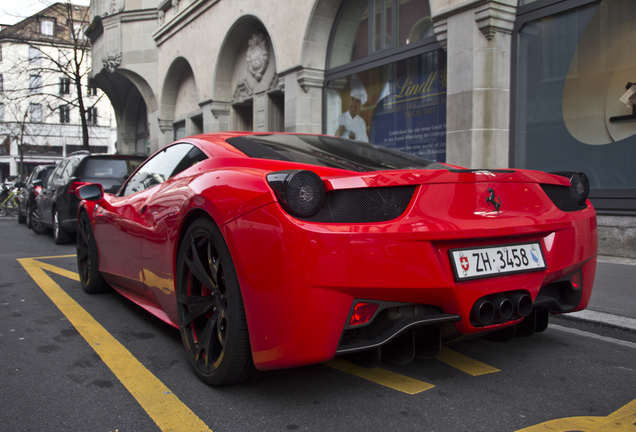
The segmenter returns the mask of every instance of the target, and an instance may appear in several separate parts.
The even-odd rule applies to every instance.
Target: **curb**
[[[576,312],[557,315],[560,318],[575,321],[591,323],[598,325],[632,332],[636,332],[636,319],[600,312],[589,310],[584,310]]]

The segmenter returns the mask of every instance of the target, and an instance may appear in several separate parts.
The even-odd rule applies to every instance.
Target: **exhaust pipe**
[[[481,324],[486,325],[493,321],[495,314],[495,307],[492,302],[482,298],[477,301],[473,306],[471,313],[471,320]]]
[[[495,312],[497,317],[503,320],[509,320],[512,316],[514,311],[514,307],[513,303],[510,299],[502,297],[494,299]]]
[[[533,304],[532,299],[529,295],[521,293],[515,293],[511,298],[514,308],[515,313],[520,317],[527,317],[532,311]]]

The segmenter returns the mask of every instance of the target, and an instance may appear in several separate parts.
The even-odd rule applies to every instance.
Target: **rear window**
[[[446,166],[429,160],[376,145],[336,137],[307,135],[281,134],[255,135],[229,138],[225,141],[250,157],[295,162],[361,172],[383,170],[412,169],[446,169]]]
[[[86,158],[81,175],[83,177],[97,179],[103,178],[114,179],[126,179],[144,160],[132,159],[116,159],[94,158]]]
[[[39,173],[38,172],[37,178],[43,181],[45,181],[48,177],[55,167],[56,166],[53,166],[42,169]]]

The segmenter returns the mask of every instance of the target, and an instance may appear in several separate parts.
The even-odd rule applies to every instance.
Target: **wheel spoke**
[[[215,299],[211,296],[180,296],[178,301],[182,304],[188,306],[187,311],[181,324],[182,326],[186,326],[192,323],[196,319],[213,311],[215,304]]]
[[[212,318],[208,320],[204,328],[204,330],[198,342],[196,355],[197,361],[201,358],[201,353],[205,354],[205,364],[208,365],[211,356],[212,350],[214,330],[218,325],[218,314],[215,314]]]
[[[84,246],[78,246],[77,249],[77,259],[79,260],[83,260],[88,257],[89,253],[88,247]]]
[[[192,239],[191,248],[192,258],[185,256],[185,262],[188,267],[199,282],[201,282],[204,286],[212,291],[216,291],[216,285],[207,273],[200,259],[198,252],[196,248],[194,239]]]

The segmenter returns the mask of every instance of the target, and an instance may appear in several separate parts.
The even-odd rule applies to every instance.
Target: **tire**
[[[217,226],[209,218],[199,218],[188,228],[178,254],[177,263],[177,278],[176,282],[178,318],[182,339],[188,358],[194,369],[197,376],[205,383],[217,386],[234,384],[252,379],[257,373],[253,363],[243,302],[236,272],[227,246]]]
[[[78,223],[78,229],[76,241],[78,273],[82,287],[85,292],[90,294],[101,293],[110,291],[110,287],[105,281],[99,271],[99,259],[97,246],[89,218],[85,212],[81,213]]]
[[[62,228],[60,224],[60,220],[58,212],[56,208],[53,213],[53,235],[55,243],[59,245],[64,244],[70,243],[73,239],[73,235]]]
[[[20,211],[20,206],[18,206],[18,211],[17,220],[19,224],[25,224],[26,220],[26,215],[22,213],[21,209]]]
[[[35,233],[39,235],[46,234],[50,232],[50,228],[41,223],[41,219],[38,212],[37,206],[35,203],[29,210],[30,227]]]
[[[27,228],[32,229],[31,214],[30,208],[29,207],[27,203],[27,205],[25,219],[25,221]]]

